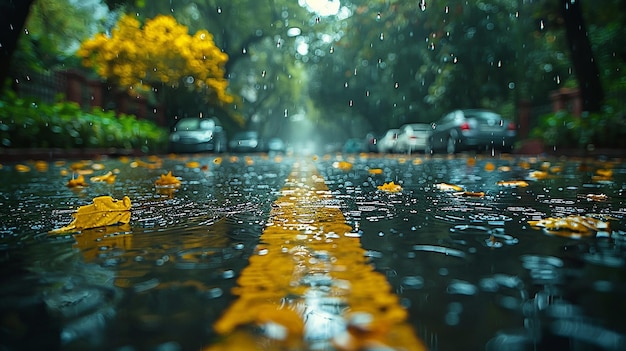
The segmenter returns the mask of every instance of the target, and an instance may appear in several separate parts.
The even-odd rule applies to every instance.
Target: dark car
[[[169,151],[176,153],[207,152],[225,152],[227,145],[227,139],[226,134],[221,124],[218,119],[214,117],[206,118],[197,118],[183,118],[177,122],[169,136]]]
[[[252,152],[263,151],[263,147],[262,142],[259,136],[258,132],[250,130],[237,132],[230,140],[229,143],[229,149],[234,152]]]
[[[514,145],[517,133],[516,124],[512,121],[505,119],[501,115],[489,110],[475,109],[467,109],[463,110],[455,110],[445,115],[439,120],[433,123],[432,132],[430,139],[430,147],[433,152],[444,151],[450,154],[464,150],[474,150],[478,151],[493,150],[500,150],[506,152],[511,151]]]

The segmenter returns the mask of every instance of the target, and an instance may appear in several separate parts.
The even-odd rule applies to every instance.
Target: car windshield
[[[215,122],[211,119],[203,119],[187,118],[179,121],[176,125],[176,130],[180,131],[201,130],[209,130],[215,128]]]
[[[498,114],[486,111],[480,111],[476,112],[471,112],[465,113],[465,117],[468,118],[473,118],[481,122],[500,121],[502,120],[502,117]]]
[[[412,126],[411,124],[411,129],[415,130],[416,131],[427,131],[431,130],[431,126],[428,124],[413,124]]]

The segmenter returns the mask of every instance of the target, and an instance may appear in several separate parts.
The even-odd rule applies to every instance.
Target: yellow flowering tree
[[[146,21],[142,29],[139,21],[131,16],[123,15],[110,35],[100,33],[90,39],[83,42],[77,53],[85,66],[93,68],[98,75],[118,85],[123,89],[136,94],[164,84],[173,88],[177,88],[182,85],[192,87],[197,91],[206,94],[209,100],[219,103],[231,103],[233,98],[227,91],[228,82],[224,77],[224,67],[229,57],[215,45],[212,34],[205,30],[199,30],[194,35],[190,35],[186,26],[180,24],[171,16],[160,15]]]

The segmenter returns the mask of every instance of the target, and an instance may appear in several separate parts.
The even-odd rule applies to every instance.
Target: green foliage
[[[32,98],[19,98],[13,92],[8,92],[0,102],[0,142],[2,147],[21,148],[110,148],[131,149],[154,152],[164,150],[167,142],[167,131],[150,121],[137,119],[131,115],[123,115],[117,116],[111,111],[104,111],[97,109],[85,112],[74,102],[58,102],[53,104],[43,103]]]
[[[604,113],[583,113],[582,116],[576,116],[564,110],[542,116],[538,124],[531,132],[531,136],[539,139],[548,145],[560,147],[576,147],[585,148],[591,145],[596,147],[611,148],[622,148],[626,147],[626,120],[617,113],[606,107]]]

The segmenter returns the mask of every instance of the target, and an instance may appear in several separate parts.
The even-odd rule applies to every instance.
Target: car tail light
[[[466,131],[471,129],[469,123],[467,122],[463,122],[465,123],[462,123],[460,127],[461,131]]]
[[[511,121],[508,125],[507,129],[510,130],[516,130],[516,124],[512,122]]]

